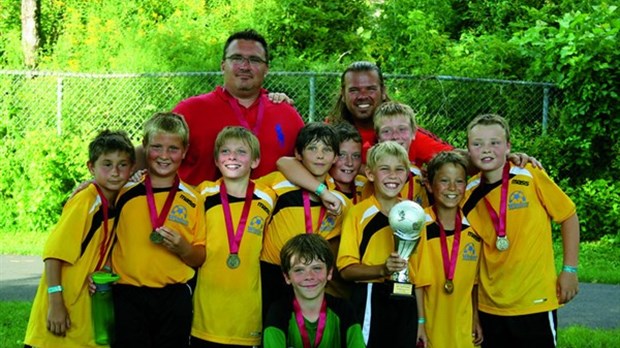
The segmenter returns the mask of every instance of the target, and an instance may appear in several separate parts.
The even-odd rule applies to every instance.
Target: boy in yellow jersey
[[[473,347],[482,343],[482,333],[480,329],[477,312],[477,292],[476,285],[481,245],[480,239],[461,212],[459,205],[464,196],[467,179],[467,160],[455,151],[439,152],[427,165],[427,186],[434,199],[434,205],[425,209],[427,217],[425,228],[422,229],[418,246],[409,260],[410,281],[416,285],[416,298],[418,309],[418,342],[422,341],[425,347]]]
[[[274,172],[258,180],[266,184],[276,192],[278,198],[270,221],[265,231],[263,250],[261,254],[261,273],[263,288],[263,313],[265,314],[272,302],[287,295],[290,291],[285,282],[280,268],[280,251],[282,247],[288,240],[296,235],[304,233],[316,233],[322,236],[331,243],[332,247],[337,251],[343,215],[352,204],[344,194],[334,191],[335,195],[341,204],[342,211],[329,215],[318,198],[327,191],[325,183],[329,170],[337,158],[338,144],[338,138],[332,126],[316,122],[305,125],[301,130],[296,139],[295,152],[296,157],[321,185],[313,193],[296,186],[286,179],[282,173]]]
[[[58,224],[47,240],[43,254],[45,267],[32,308],[24,342],[26,346],[39,347],[99,347],[94,340],[91,315],[91,301],[88,291],[88,278],[90,274],[103,268],[111,248],[114,235],[113,226],[118,212],[114,206],[118,192],[128,180],[135,161],[134,147],[125,132],[104,130],[89,145],[89,157],[87,166],[94,179],[87,187],[69,199],[64,208]]]
[[[122,191],[118,201],[120,213],[117,229],[117,241],[112,252],[112,267],[121,278],[113,288],[116,320],[116,342],[112,347],[127,347],[152,346],[177,348],[188,346],[192,319],[192,290],[186,283],[195,275],[194,267],[201,266],[205,258],[204,203],[198,192],[178,179],[177,170],[186,153],[188,144],[188,128],[182,117],[173,113],[157,113],[145,123],[143,146],[146,153],[147,173],[140,182],[127,185]]]
[[[328,189],[340,191],[344,194],[355,204],[361,200],[362,190],[366,181],[365,176],[359,174],[362,163],[362,139],[359,133],[355,127],[348,123],[341,123],[333,126],[338,136],[339,142],[339,151],[338,158],[330,170],[326,183]],[[315,190],[320,184],[308,170],[298,161],[292,157],[281,157],[277,162],[279,170],[294,184],[309,190]],[[329,200],[324,203],[331,208]],[[331,199],[337,199],[335,196]]]
[[[374,128],[379,142],[390,141],[395,141],[405,149],[409,149],[411,143],[415,138],[417,127],[415,118],[415,114],[412,108],[405,104],[389,101],[381,104],[376,110],[373,117]],[[428,197],[422,182],[422,172],[418,167],[410,162],[408,176],[407,180],[399,195],[404,199],[411,200],[425,207],[429,205]],[[372,194],[373,187],[372,183],[367,183],[363,190],[362,197],[365,198]]]
[[[223,177],[215,182],[205,181],[199,185],[198,189],[205,198],[206,244],[206,260],[198,271],[198,279],[194,299],[194,313],[191,343],[191,347],[256,346],[260,345],[262,332],[261,286],[259,258],[263,243],[263,231],[274,208],[275,194],[271,189],[250,179],[251,170],[258,166],[260,159],[260,149],[258,139],[247,128],[230,126],[224,128],[216,138],[214,152],[215,164]]]
[[[344,220],[340,246],[337,261],[337,266],[345,280],[356,281],[350,300],[360,316],[365,341],[368,347],[410,347],[415,344],[417,327],[417,314],[415,298],[413,292],[407,296],[392,296],[393,284],[390,280],[391,275],[406,268],[407,261],[396,254],[393,232],[388,221],[389,210],[401,199],[399,195],[408,178],[409,162],[406,149],[392,140],[374,145],[369,151],[367,157],[366,176],[374,187],[373,194],[369,197],[351,208]]]
[[[365,346],[361,332],[361,328],[355,317],[353,309],[348,301],[331,296],[325,293],[325,287],[333,272],[334,256],[327,241],[319,235],[313,234],[300,234],[290,239],[281,250],[282,270],[287,283],[293,287],[294,297],[281,298],[271,306],[266,320],[264,341],[263,348],[297,347],[335,348],[339,347],[348,348],[360,348]]]
[[[479,285],[479,316],[484,335],[484,347],[526,346],[531,347],[552,347],[556,346],[557,308],[572,299],[578,291],[577,267],[578,262],[579,224],[574,203],[549,177],[545,172],[534,168],[530,165],[520,168],[506,162],[506,155],[510,150],[510,135],[507,121],[498,115],[488,114],[476,117],[468,126],[468,147],[472,162],[480,170],[480,174],[471,179],[467,188],[463,212],[483,240],[480,264]],[[555,271],[552,240],[551,219],[561,224],[563,250],[563,267],[559,277]]]

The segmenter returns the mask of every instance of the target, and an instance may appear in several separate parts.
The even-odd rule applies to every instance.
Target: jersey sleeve
[[[576,213],[576,207],[574,203],[564,192],[547,174],[544,170],[534,168],[528,163],[527,168],[532,174],[536,182],[536,192],[542,204],[545,208],[549,216],[556,222],[561,223]]]
[[[355,212],[357,209],[350,209],[347,213],[344,219],[342,229],[340,244],[337,259],[337,267],[339,271],[352,264],[357,264],[361,263],[361,256],[359,253],[359,249],[358,232],[359,226]]]

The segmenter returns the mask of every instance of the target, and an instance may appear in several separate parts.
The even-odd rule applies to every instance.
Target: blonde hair
[[[250,148],[250,152],[252,160],[260,159],[260,146],[259,141],[255,135],[252,132],[245,128],[240,126],[227,126],[219,132],[215,141],[214,152],[214,158],[217,158],[220,150],[227,140],[239,140],[243,142]]]
[[[381,104],[375,111],[373,118],[373,123],[375,131],[378,135],[379,131],[380,121],[387,118],[391,118],[400,116],[404,116],[409,119],[410,124],[412,132],[416,132],[417,126],[414,110],[409,106],[405,104],[391,101],[388,101]]]
[[[377,144],[373,146],[368,150],[367,157],[367,161],[366,165],[368,169],[372,170],[376,169],[379,160],[387,156],[391,156],[396,158],[400,162],[407,168],[409,168],[410,164],[407,151],[399,144],[394,141],[386,141]]]
[[[160,112],[154,114],[145,124],[144,129],[143,142],[145,145],[149,143],[154,134],[163,133],[175,134],[181,137],[184,148],[187,148],[189,144],[189,129],[187,123],[181,115],[170,112]]]
[[[498,125],[505,130],[506,142],[510,143],[510,132],[508,123],[506,119],[496,114],[483,114],[476,117],[468,124],[467,128],[468,138],[469,134],[474,127],[480,125],[487,126],[494,125]]]

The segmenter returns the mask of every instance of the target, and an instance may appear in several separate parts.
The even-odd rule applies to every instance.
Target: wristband
[[[318,197],[326,188],[327,190],[327,186],[324,183],[320,183],[318,187],[316,188],[315,193]]]
[[[563,272],[572,273],[577,273],[578,269],[577,267],[566,265],[564,265],[562,269]]]
[[[52,286],[48,287],[47,291],[49,295],[50,294],[60,292],[64,291],[63,290],[63,287],[60,285],[55,285],[57,286]]]
[[[104,265],[106,266],[103,266],[102,270],[107,271],[105,272],[110,272],[110,273],[112,272],[112,268],[108,265]]]
[[[425,324],[426,322],[425,318],[423,317],[419,317],[418,320],[418,324]]]

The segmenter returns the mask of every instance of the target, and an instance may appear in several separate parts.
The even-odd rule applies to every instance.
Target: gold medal
[[[235,269],[239,267],[240,263],[240,259],[238,255],[239,254],[229,254],[228,258],[227,259],[227,266],[232,269]]]
[[[155,230],[153,230],[150,235],[150,240],[155,244],[160,244],[162,243],[164,239],[162,235],[160,234]]]
[[[506,236],[498,236],[496,240],[496,248],[500,251],[504,251],[508,249],[509,247],[509,242]]]
[[[446,280],[445,284],[444,285],[444,291],[448,294],[452,294],[454,290],[454,286],[452,280]]]

